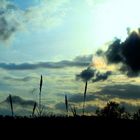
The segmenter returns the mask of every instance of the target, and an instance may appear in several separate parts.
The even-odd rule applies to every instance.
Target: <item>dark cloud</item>
[[[25,100],[18,96],[12,96],[13,105],[14,104],[24,106],[33,106],[35,102],[36,101],[30,100]],[[1,102],[4,103],[9,103],[9,97],[7,97],[5,101]]]
[[[41,62],[33,64],[29,63],[24,63],[20,64],[10,63],[8,64],[4,63],[0,63],[0,68],[8,70],[31,70],[39,68],[54,68],[58,69],[56,68],[72,67],[86,67],[91,63],[88,61],[89,62],[85,61],[80,61],[80,58],[79,61],[75,60],[73,61],[69,61],[65,60],[58,62]]]
[[[78,103],[79,102],[83,102],[83,97],[84,99],[83,94],[79,94],[81,93],[73,95],[69,98],[69,102]],[[88,99],[89,95],[89,93],[87,96]],[[87,99],[86,99],[87,101],[89,100]]]
[[[15,31],[16,33],[17,27],[17,26],[13,24],[13,25],[8,23],[8,22],[4,16],[2,17],[0,17],[0,40],[6,40],[10,38],[13,34]]]
[[[96,70],[93,69],[89,67],[87,69],[83,70],[80,74],[76,75],[76,79],[79,80],[80,79],[84,81],[84,82],[88,81],[94,77]]]
[[[125,110],[131,113],[133,113],[137,111],[140,107],[140,105],[133,105],[133,104],[122,101],[118,103],[121,105],[119,106],[125,107]],[[95,113],[98,108],[100,108],[100,105],[86,105],[85,109],[86,111],[86,113]],[[78,97],[77,95],[73,95],[73,97],[69,100],[70,105],[71,104],[75,103],[79,103],[83,101],[83,100],[78,99],[82,97],[79,93]],[[58,102],[55,106],[55,109],[58,110],[65,112],[66,111],[65,106],[66,105],[62,102],[59,103]],[[97,101],[94,99],[99,99],[101,100],[106,102],[106,103],[109,101],[109,97],[108,100],[106,97],[106,100],[102,100],[104,98],[102,97],[100,98],[95,95],[94,97],[94,95],[90,95],[88,98],[88,101]],[[77,108],[77,112],[80,113],[82,112],[82,108]],[[71,102],[71,100],[72,98],[73,102]],[[110,98],[110,99],[114,99],[112,98]]]
[[[13,4],[7,1],[1,3],[2,5],[0,6],[4,5],[3,8],[0,9],[0,39],[1,41],[5,41],[9,39],[18,29],[19,25],[18,19],[14,17],[16,17],[15,11],[16,13],[18,10],[18,8]]]
[[[128,67],[129,67],[132,72],[137,73],[140,71],[140,35],[138,33],[134,32],[125,40],[126,41],[122,43],[122,54],[124,58],[124,61]]]
[[[93,105],[95,106],[89,105],[88,104],[85,108],[86,113],[95,113],[96,111],[99,107],[100,106]]]
[[[133,99],[135,100],[140,99],[140,87],[137,85],[133,85],[129,84],[123,85],[119,84],[121,85],[111,85],[103,87],[102,90],[101,90],[97,92],[92,93],[88,93],[86,99],[87,103],[89,101],[96,101],[98,99],[102,101],[105,101],[106,102],[110,100],[115,98],[127,100],[129,99]],[[69,97],[69,102],[76,103],[82,103],[83,101],[83,94],[79,94],[81,93],[77,94],[76,94]]]
[[[99,70],[96,74],[95,78],[91,81],[95,82],[102,81],[109,79],[107,78],[113,73],[110,71],[108,71],[104,73],[100,73]]]
[[[139,108],[140,110],[140,105],[135,106],[137,105],[128,104],[130,103],[120,102],[120,105],[126,108],[124,109],[128,112],[133,113],[138,111]]]
[[[95,93],[88,93],[86,97],[86,101],[88,102],[89,101],[94,101],[95,99],[99,99],[105,101],[106,101],[110,98],[101,94]],[[84,99],[83,94],[79,94],[81,93],[73,95],[69,98],[69,102],[74,103],[78,103],[83,102],[83,97]]]
[[[65,103],[61,102],[59,104],[58,102],[55,106],[55,109],[63,111],[66,111]]]
[[[99,56],[103,56],[104,55],[104,51],[102,49],[98,49],[96,52],[96,55]]]
[[[140,39],[140,33],[138,28],[138,32],[133,32],[130,34],[129,35],[124,42],[122,42],[118,39],[113,42],[109,47],[107,51],[105,53],[107,59],[109,64],[112,63],[116,64],[120,63],[123,64],[120,70],[123,72],[127,73],[128,76],[137,76],[139,74],[140,70]]]
[[[140,93],[139,95],[140,91],[140,87],[137,85],[128,84],[124,85],[110,85],[105,87],[100,91],[97,93],[100,95],[108,95],[109,98],[114,98],[118,97],[116,98],[127,99],[140,99]]]
[[[105,53],[107,54],[105,54],[107,58],[109,64],[112,63],[120,63],[122,61],[121,50],[121,40],[117,39],[108,47],[108,49]]]
[[[35,101],[31,100],[26,100],[18,96],[12,96],[13,105],[14,109],[14,114],[17,115],[22,116],[26,116],[27,114],[27,116],[32,114],[32,111]],[[10,117],[11,113],[11,110],[9,100],[9,95],[5,100],[0,103],[0,115],[9,115]]]
[[[102,73],[99,71],[95,69],[93,69],[89,67],[87,69],[83,70],[80,74],[76,75],[76,79],[79,80],[80,79],[84,81],[84,82],[88,81],[92,79],[93,82],[103,81],[108,79],[108,78],[112,73],[113,72],[109,71]]]
[[[85,108],[87,114],[88,113],[95,113],[95,111],[98,110],[96,109],[100,107],[96,106],[87,105]],[[59,103],[55,105],[55,109],[58,110],[65,112],[66,112],[65,104],[62,102]],[[78,108],[77,106],[76,110],[78,114],[82,112],[83,108]],[[69,104],[72,106],[73,106],[71,103]],[[71,113],[70,107],[69,110]]]

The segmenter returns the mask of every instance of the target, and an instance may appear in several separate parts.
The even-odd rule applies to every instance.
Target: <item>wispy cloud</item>
[[[0,3],[0,41],[5,41],[11,38],[14,34],[19,28],[21,20],[20,19],[20,15],[21,13],[19,9],[12,3],[8,1],[4,0],[2,0]]]
[[[45,62],[33,63],[35,64],[31,63],[24,63],[20,64],[10,63],[9,64],[5,63],[0,63],[0,68],[7,70],[32,70],[40,68],[51,68],[53,69],[69,67],[87,67],[91,62],[91,57],[92,59],[91,55],[87,56],[80,56],[76,57],[73,61],[64,60],[59,62]]]
[[[28,31],[33,30],[38,30],[50,29],[62,24],[64,18],[67,12],[68,8],[65,7],[66,4],[68,4],[69,0],[58,0],[60,1],[54,0],[43,0],[38,3],[38,5],[31,6],[24,10],[22,9],[17,5],[11,1],[6,0],[2,0],[1,2],[0,0],[0,41],[6,41],[10,39],[16,32],[25,29]]]
[[[56,26],[60,25],[62,23],[63,19],[65,16],[68,9],[66,6],[69,2],[69,0],[50,0],[52,1],[47,0],[43,0],[43,2],[42,0],[38,6],[34,6],[27,9],[24,13],[25,21],[29,24],[34,28],[35,26],[35,29],[39,27],[40,28],[49,28],[49,29]]]
[[[3,78],[4,80],[13,81],[20,81],[18,82],[22,81],[20,82],[26,82],[32,80],[34,77],[29,76],[21,78],[14,77],[8,76],[4,76]]]

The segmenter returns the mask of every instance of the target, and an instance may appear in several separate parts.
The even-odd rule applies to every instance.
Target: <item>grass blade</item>
[[[12,118],[14,116],[13,105],[12,97],[13,96],[9,95],[9,100],[11,108]]]
[[[65,103],[67,115],[68,117],[68,99],[66,94],[65,96]]]
[[[88,81],[86,81],[85,86],[84,96],[83,107],[83,116],[85,112],[85,107],[86,99],[87,87]]]
[[[36,101],[34,104],[32,115],[33,116],[34,116],[37,105]]]
[[[41,116],[41,94],[43,81],[43,76],[41,74],[40,82],[40,86],[39,90],[40,88],[39,97],[39,110]]]

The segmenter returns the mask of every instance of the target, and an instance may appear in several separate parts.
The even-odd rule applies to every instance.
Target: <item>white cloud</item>
[[[38,5],[30,7],[25,10],[20,9],[16,4],[6,0],[2,0],[1,2],[0,0],[0,32],[1,30],[0,36],[0,40],[4,42],[9,41],[18,31],[22,31],[26,30],[27,31],[31,31],[31,29],[34,31],[44,30],[49,29],[51,29],[58,26],[62,24],[63,20],[63,19],[66,15],[68,8],[66,5],[69,3],[69,0],[58,0],[60,1],[54,0],[42,0]]]
[[[23,14],[23,16],[25,24],[31,28],[29,29],[36,29],[34,30],[40,29],[44,30],[44,27],[46,30],[46,28],[48,29],[61,25],[68,9],[67,5],[69,2],[69,0],[50,0],[52,1],[46,0],[44,0],[39,3],[41,4],[28,8]]]

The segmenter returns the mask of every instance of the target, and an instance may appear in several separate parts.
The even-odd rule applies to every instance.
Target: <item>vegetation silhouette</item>
[[[69,115],[69,108],[67,95],[65,95],[65,104],[66,108],[67,116]]]
[[[42,74],[40,80],[40,84],[39,91],[40,89],[39,96],[39,104],[38,102],[39,115],[41,116],[43,109],[42,111],[41,100],[41,95],[42,89],[43,79]]]
[[[104,117],[110,119],[130,119],[130,115],[126,110],[125,112],[125,108],[120,106],[118,103],[110,101],[111,102],[108,102],[106,106],[102,109],[97,109],[96,112],[97,116],[102,117]]]
[[[136,120],[140,120],[140,109],[138,109],[138,111],[133,114],[133,119]]]
[[[12,117],[14,116],[13,103],[12,99],[12,95],[9,95],[9,102],[10,104]]]
[[[94,76],[95,70],[94,70],[89,67],[88,68],[84,70],[78,75],[76,75],[77,80],[78,79],[82,79],[83,82],[85,82],[84,97],[83,102],[83,116],[85,112],[85,109],[86,97],[88,85],[88,81],[91,80],[92,77]]]

